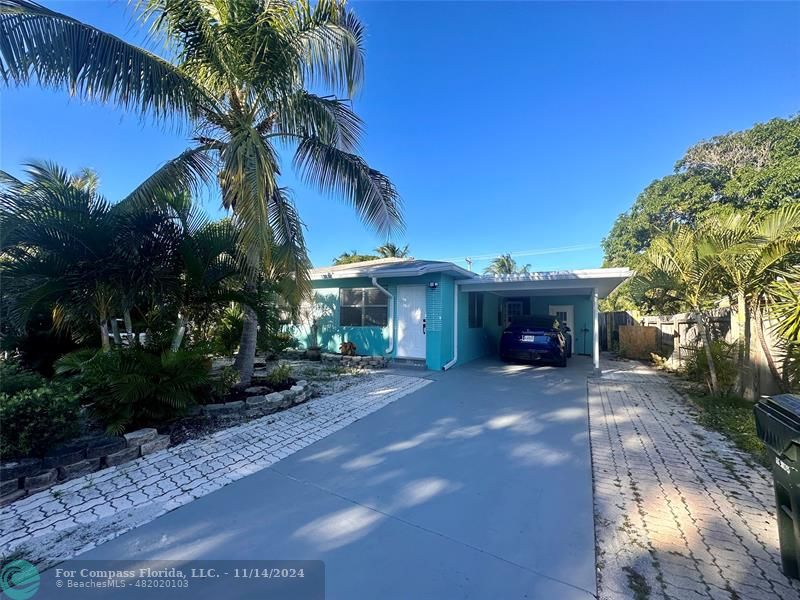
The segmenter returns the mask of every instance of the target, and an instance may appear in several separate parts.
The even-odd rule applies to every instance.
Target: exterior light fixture
[[[430,281],[432,282],[429,282],[429,288],[433,290],[437,289],[439,287],[439,283],[434,281]]]

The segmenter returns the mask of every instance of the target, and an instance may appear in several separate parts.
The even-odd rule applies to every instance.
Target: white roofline
[[[604,298],[634,273],[628,268],[602,268],[593,269],[562,271],[538,272],[520,275],[502,276],[486,276],[478,278],[457,281],[463,290],[479,291],[494,293],[514,293],[558,290],[568,294],[590,294],[595,290]]]
[[[311,281],[346,279],[360,277],[376,277],[381,278],[417,276],[431,273],[451,271],[469,277],[476,277],[476,274],[451,263],[431,264],[424,264],[417,267],[400,266],[403,262],[397,261],[401,264],[395,268],[389,263],[381,263],[375,264],[363,263],[353,269],[343,269],[339,268],[327,270],[323,267],[311,271]]]
[[[625,279],[633,275],[633,271],[627,268],[598,268],[590,269],[534,272],[524,274],[508,275],[491,275],[456,281],[460,285],[482,285],[494,283],[531,283],[547,281],[565,281],[619,278]]]

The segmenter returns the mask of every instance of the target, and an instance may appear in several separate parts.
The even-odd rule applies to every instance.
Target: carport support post
[[[599,340],[599,318],[598,295],[597,289],[595,288],[592,294],[592,308],[593,330],[593,341],[592,348],[593,366],[595,375],[600,375],[599,354],[600,345]]]

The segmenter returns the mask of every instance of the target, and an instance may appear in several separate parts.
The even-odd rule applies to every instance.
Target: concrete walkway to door
[[[327,600],[435,598],[514,599],[590,599],[596,594],[591,475],[585,379],[590,370],[590,360],[575,356],[567,369],[522,366],[480,361],[442,373],[427,374],[438,380],[258,473],[235,482],[78,557],[82,559],[320,559],[325,560]],[[199,586],[194,597],[205,597]]]

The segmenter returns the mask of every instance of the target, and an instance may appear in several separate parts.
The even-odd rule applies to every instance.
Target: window
[[[339,299],[340,303],[340,326],[372,327],[385,327],[388,323],[388,298],[384,293],[375,288],[354,288],[350,289],[340,289]]]
[[[523,305],[521,301],[507,301],[506,304],[506,316],[507,324],[510,324],[514,318],[519,317],[523,315]]]
[[[479,292],[469,292],[468,297],[468,317],[469,328],[479,328],[483,326],[483,294]]]

